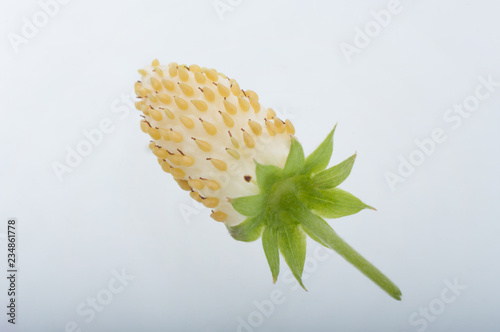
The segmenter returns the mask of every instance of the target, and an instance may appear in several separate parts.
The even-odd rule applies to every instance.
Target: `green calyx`
[[[274,283],[279,275],[280,253],[284,258],[298,282],[305,289],[301,279],[306,257],[306,235],[326,247],[334,250],[395,299],[401,300],[401,292],[395,284],[339,237],[323,218],[337,218],[354,214],[366,208],[376,210],[347,192],[337,188],[350,174],[356,155],[326,170],[333,151],[333,139],[335,127],[317,149],[306,158],[301,145],[296,139],[292,138],[290,151],[283,169],[275,166],[256,163],[256,180],[260,190],[260,194],[231,199],[232,206],[239,213],[248,218],[238,226],[228,226],[229,234],[238,241],[254,241],[261,237],[264,251],[270,267]]]

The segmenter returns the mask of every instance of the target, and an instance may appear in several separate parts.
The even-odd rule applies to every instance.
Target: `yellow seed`
[[[261,135],[262,131],[262,127],[258,122],[251,120],[249,120],[248,124],[254,134],[258,136]]]
[[[171,65],[169,68],[169,74],[171,77],[175,77],[177,74],[177,66],[175,65]]]
[[[141,96],[143,98],[147,97],[149,92],[150,91],[144,88],[142,88],[137,92],[139,92],[139,96]]]
[[[231,128],[234,126],[234,121],[230,115],[224,112],[224,113],[220,111],[219,112],[221,115],[226,126],[227,126]]]
[[[138,81],[136,81],[134,85],[134,90],[136,94],[136,95],[140,96],[139,91],[141,88],[142,90],[142,84]]]
[[[209,189],[213,191],[219,190],[220,189],[220,185],[217,181],[213,180],[204,180],[205,184],[207,187]]]
[[[205,75],[203,73],[199,72],[195,72],[194,75],[195,79],[197,83],[201,84],[205,83],[206,79]]]
[[[193,95],[194,93],[194,92],[193,88],[189,85],[181,82],[180,84],[179,82],[179,86],[184,94],[189,97]]]
[[[216,127],[212,124],[206,121],[203,121],[202,119],[202,124],[206,132],[210,135],[214,135],[218,132],[217,131]]]
[[[181,165],[182,156],[178,154],[169,154],[168,156],[168,160],[170,160],[173,164],[177,166]]]
[[[219,71],[218,75],[225,79],[227,79],[226,75],[220,72]]]
[[[158,59],[154,59],[152,62],[152,66],[154,67],[159,66],[159,60]]]
[[[188,183],[188,181],[179,179],[175,179],[175,180],[183,190],[187,191],[191,191],[192,189],[191,187]]]
[[[153,151],[156,147],[156,143],[152,141],[151,141],[148,146],[151,151]]]
[[[170,131],[162,128],[160,128],[159,131],[161,136],[164,140],[169,141],[171,139],[170,136]]]
[[[195,141],[197,145],[202,151],[207,152],[211,151],[212,148],[210,144],[209,143],[199,139],[195,139]]]
[[[256,114],[257,113],[260,111],[260,105],[257,99],[251,97],[249,98],[250,102],[250,103]]]
[[[237,138],[235,138],[231,136],[230,141],[231,139],[231,142],[235,148],[239,148],[239,144],[236,139]]]
[[[257,102],[259,99],[258,95],[253,91],[251,90],[246,90],[245,93],[249,98],[253,98],[256,99]]]
[[[173,119],[175,118],[174,114],[167,108],[165,108],[163,109],[168,118]]]
[[[219,199],[215,197],[208,197],[204,199],[203,198],[202,203],[203,205],[208,208],[213,208],[217,207],[219,203]]]
[[[227,214],[221,211],[217,211],[212,213],[211,213],[210,217],[216,221],[220,222],[224,222],[227,218]]]
[[[158,157],[158,158],[165,159],[169,156],[168,155],[167,151],[161,148],[155,147],[152,151],[154,155]]]
[[[267,118],[270,119],[274,118],[276,115],[275,111],[273,109],[269,108],[267,111]]]
[[[161,121],[163,117],[162,116],[161,112],[159,110],[155,109],[151,109],[149,112],[149,113],[154,120],[157,121]]]
[[[272,121],[266,121],[266,127],[270,136],[275,136],[277,132],[277,131],[276,127]]]
[[[138,101],[134,103],[134,104],[136,108],[136,109],[141,111],[143,106],[145,105],[143,101]]]
[[[148,99],[153,103],[159,102],[158,101],[158,100],[155,96],[150,93],[147,96]]]
[[[157,96],[158,100],[162,103],[164,104],[168,104],[171,103],[171,97],[168,95],[163,93],[159,93]]]
[[[147,73],[144,69],[140,69],[138,70],[139,74],[141,74],[143,76],[147,75]]]
[[[243,131],[243,137],[245,145],[249,148],[251,148],[255,147],[255,142],[253,138],[252,138],[250,134],[249,134],[245,131]]]
[[[181,164],[184,166],[192,166],[194,163],[194,159],[193,157],[184,155],[184,156],[181,157]]]
[[[204,187],[204,185],[202,181],[198,179],[189,179],[188,182],[189,185],[193,188],[197,190],[202,190]]]
[[[164,74],[162,69],[156,66],[154,69],[155,72],[161,77],[163,77]]]
[[[148,130],[149,126],[146,121],[147,120],[141,120],[140,125],[141,129],[144,133],[148,133]]]
[[[171,170],[171,174],[176,178],[177,178],[181,179],[185,177],[185,173],[182,169],[178,168],[172,168]]]
[[[180,80],[183,81],[188,81],[189,79],[189,75],[188,71],[185,67],[181,66],[179,66],[178,71]]]
[[[199,193],[192,191],[191,193],[190,191],[190,195],[195,201],[196,199],[196,201],[201,203],[202,201],[201,197],[200,197]]]
[[[275,119],[274,117],[274,124],[276,128],[276,131],[281,134],[282,133],[284,133],[285,129],[285,128],[284,124],[282,120],[276,117]]]
[[[180,116],[179,118],[182,123],[186,128],[191,129],[194,127],[194,123],[192,119],[188,117],[184,116]]]
[[[241,94],[241,90],[238,83],[233,79],[230,80],[231,85],[230,89],[234,96],[235,95],[237,97]]]
[[[141,109],[143,113],[147,116],[149,116],[149,111],[151,108],[147,105],[144,104]]]
[[[173,81],[165,79],[162,79],[162,84],[167,90],[172,91],[175,89],[175,85]]]
[[[208,104],[201,100],[191,100],[191,102],[198,110],[203,112],[207,110],[208,108]]]
[[[192,72],[200,72],[201,70],[201,69],[198,65],[194,64],[193,64],[189,66],[189,70]]]
[[[188,108],[188,104],[187,101],[179,97],[175,96],[174,97],[175,103],[176,103],[178,107],[182,110],[186,110]]]
[[[148,133],[154,140],[158,140],[162,137],[161,136],[158,130],[154,128],[150,127],[148,127]]]
[[[295,133],[295,129],[291,121],[287,119],[286,121],[285,119],[285,128],[287,132],[288,133],[292,135],[296,134]]]
[[[159,80],[153,77],[151,77],[150,82],[153,88],[153,89],[157,91],[162,89],[162,85]]]
[[[173,142],[178,143],[182,142],[183,138],[181,134],[175,131],[171,131],[170,133],[170,137]]]
[[[240,108],[243,110],[241,111],[247,112],[250,108],[250,104],[246,98],[242,96],[240,96],[238,97],[238,101]]]
[[[161,164],[161,166],[162,170],[168,173],[172,172],[171,171],[171,167],[170,164],[165,161],[164,160]]]
[[[214,167],[221,171],[225,171],[227,168],[227,166],[225,162],[221,160],[212,158],[206,158],[210,160]]]
[[[215,95],[211,89],[207,87],[204,87],[203,90],[204,95],[207,100],[210,101],[214,101],[215,99]]]
[[[225,98],[229,96],[230,94],[230,90],[225,86],[221,83],[220,82],[217,86],[218,92]]]
[[[236,114],[237,110],[236,106],[225,99],[224,99],[223,103],[226,110],[229,114],[234,115]]]
[[[214,82],[217,82],[218,78],[218,75],[216,70],[214,69],[205,69],[204,72],[207,78]]]
[[[226,148],[226,152],[234,158],[236,159],[240,159],[240,154],[236,151],[230,148]]]
[[[162,164],[164,160],[160,158],[157,158],[157,162],[161,165]]]

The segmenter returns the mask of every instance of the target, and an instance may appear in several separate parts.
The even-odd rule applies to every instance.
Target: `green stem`
[[[362,256],[333,231],[330,235],[327,243],[328,247],[334,250],[350,263],[354,266],[391,296],[397,300],[401,300],[401,292],[398,287],[379,270]]]

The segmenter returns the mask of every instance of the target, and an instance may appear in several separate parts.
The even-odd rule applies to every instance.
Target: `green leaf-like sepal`
[[[285,164],[283,171],[283,176],[288,177],[297,173],[304,167],[305,159],[304,153],[302,147],[298,141],[293,137],[291,139],[291,144],[290,151]]]
[[[304,290],[306,290],[301,279],[306,256],[306,235],[302,230],[300,225],[287,225],[287,226],[278,228],[278,239],[279,249],[297,281],[301,285]],[[289,213],[282,211],[281,218],[293,218]]]
[[[229,199],[234,209],[239,213],[245,216],[251,217],[256,216],[263,211],[265,206],[266,196],[262,194],[247,196],[231,199]]]
[[[356,158],[356,153],[350,157],[342,162],[317,174],[312,177],[313,182],[312,187],[320,189],[328,189],[336,187],[342,183],[349,176],[353,166]]]
[[[256,162],[256,180],[261,194],[229,199],[235,211],[249,218],[239,225],[227,227],[231,236],[240,241],[254,241],[262,235],[263,248],[271,270],[273,282],[276,282],[280,269],[280,252],[293,274],[301,286],[305,289],[301,279],[306,256],[306,235],[327,248],[333,249],[395,299],[401,300],[401,291],[389,279],[345,242],[337,234],[322,218],[337,218],[353,214],[367,208],[374,209],[351,194],[336,187],[349,177],[357,154],[326,170],[333,150],[333,139],[335,128],[312,154],[305,159],[302,147],[298,141],[292,137],[290,151],[283,169],[272,165],[263,165]]]
[[[314,174],[323,170],[327,167],[331,157],[333,150],[333,137],[336,127],[336,125],[334,128],[325,139],[318,147],[314,152],[309,155],[305,161],[305,165],[301,172],[304,174]]]
[[[335,188],[322,190],[313,188],[303,188],[298,194],[299,199],[311,210],[315,212],[319,215],[326,218],[338,218],[354,214],[366,208],[375,210],[374,208],[366,204],[351,194],[339,188]]]
[[[235,226],[227,226],[228,231],[233,238],[239,241],[250,242],[257,240],[261,236],[264,226],[263,221],[261,217],[250,217],[241,223]]]
[[[266,227],[263,232],[262,237],[262,241],[263,247],[272,275],[273,279],[273,283],[276,283],[278,276],[280,267],[279,260],[279,251],[278,236],[277,227]]]
[[[282,169],[276,166],[272,165],[262,165],[255,161],[256,167],[256,171],[257,183],[261,192],[261,193],[265,193],[269,191],[274,183],[279,179],[281,179],[283,173]]]

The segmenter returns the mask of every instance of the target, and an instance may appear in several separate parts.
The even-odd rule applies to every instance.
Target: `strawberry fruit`
[[[306,255],[306,235],[327,248],[333,249],[395,299],[401,300],[401,291],[390,280],[339,237],[323,218],[337,218],[353,214],[370,207],[349,193],[337,188],[350,174],[356,154],[337,165],[327,168],[333,149],[334,128],[316,150],[306,158],[301,145],[294,136],[295,130],[291,121],[279,119],[273,109],[264,109],[260,104],[258,95],[250,90],[242,90],[236,81],[215,70],[192,65],[188,66],[171,63],[165,66],[154,60],[151,65],[139,70],[142,79],[134,84],[138,100],[135,105],[143,114],[140,128],[152,138],[149,146],[164,171],[171,174],[182,189],[188,191],[191,197],[212,210],[211,216],[214,220],[224,223],[232,237],[240,241],[254,241],[261,237],[265,254],[275,283],[279,275],[280,252],[300,285],[305,289],[301,279]]]

